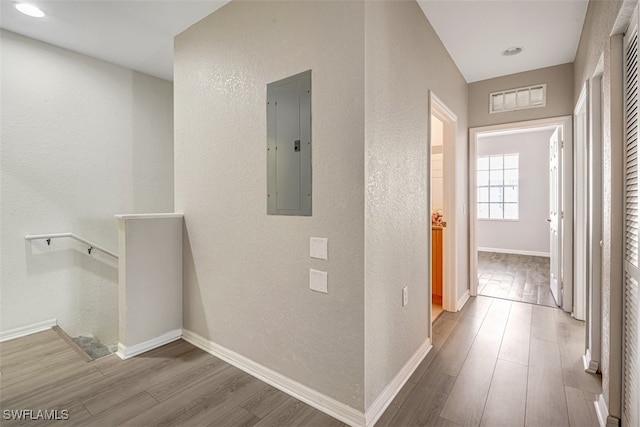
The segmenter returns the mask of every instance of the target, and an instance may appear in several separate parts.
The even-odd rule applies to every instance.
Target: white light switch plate
[[[310,257],[319,259],[328,260],[328,249],[327,251],[328,243],[328,239],[324,238],[310,237]]]
[[[327,272],[317,270],[313,269],[309,269],[309,273],[310,289],[315,291],[324,293],[328,293],[328,276]]]

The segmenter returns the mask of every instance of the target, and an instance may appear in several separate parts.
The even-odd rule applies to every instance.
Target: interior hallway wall
[[[621,34],[625,29],[635,2],[629,2],[624,9],[620,0],[592,1],[589,4],[576,56],[574,70],[574,106],[577,101],[583,84],[593,76],[601,56],[604,58],[604,70],[602,82],[603,96],[602,102],[603,114],[603,189],[602,304],[602,358],[601,362],[603,395],[611,416],[621,418],[621,392],[622,338],[621,334],[622,318],[623,260],[622,256],[623,240],[622,220],[623,216],[622,195],[623,152],[622,69],[622,37],[618,35],[611,38],[610,34]]]
[[[59,325],[71,335],[93,333],[106,344],[116,341],[118,328],[117,281],[117,261],[96,251],[88,257],[85,246],[65,239],[53,240],[49,248],[44,241],[25,242],[24,235],[57,232],[72,232],[116,252],[118,247],[118,228],[114,214],[173,210],[173,148],[172,87],[171,83],[2,30],[0,34],[1,58],[0,233],[0,292],[1,332],[57,318]]]
[[[521,253],[534,253],[541,256],[549,256],[550,246],[549,226],[545,219],[549,216],[549,140],[553,132],[552,130],[546,130],[522,133],[488,136],[479,138],[477,145],[477,157],[501,154],[519,154],[519,220],[478,220],[476,229],[477,235],[477,246],[481,248],[500,249],[506,252]]]
[[[251,2],[233,1],[179,35],[175,41],[175,172],[176,210],[185,213],[184,266],[184,328],[357,410],[363,412],[364,346],[364,6],[363,2]],[[267,215],[266,124],[266,84],[311,69],[312,73],[312,109],[313,215],[309,217]],[[309,258],[309,237],[328,237],[329,261]],[[309,267],[328,272],[328,295],[309,290]]]
[[[468,266],[467,151],[467,84],[416,2],[365,2],[365,122],[366,230],[365,281],[366,285],[365,332],[366,408],[370,407],[405,364],[427,340],[430,322],[429,261],[428,235],[431,231],[429,204],[429,92],[430,88],[458,117],[455,147],[456,183],[455,217],[457,228],[447,230],[456,239],[458,271],[455,285],[460,298],[469,288]],[[407,285],[409,292],[409,304],[402,308],[402,289]]]

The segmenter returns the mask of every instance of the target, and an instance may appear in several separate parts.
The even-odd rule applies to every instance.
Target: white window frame
[[[520,206],[520,172],[519,153],[503,153],[505,154],[478,155],[476,159],[476,204],[475,208],[477,213],[477,219],[480,221],[511,221],[516,222],[520,220],[519,210]],[[507,170],[516,170],[518,174],[518,181],[514,184],[507,184],[504,179],[504,172]],[[517,202],[505,202],[505,189],[515,187],[517,190]],[[491,184],[490,176],[492,171],[498,171],[499,169],[503,174],[502,184]],[[502,218],[491,218],[491,204],[502,204]],[[498,202],[491,202],[491,188],[502,188],[502,200]],[[518,165],[514,168],[504,168],[504,157],[516,156]],[[505,218],[505,205],[516,205],[516,218]],[[502,156],[502,168],[491,169],[491,158],[496,158]],[[478,176],[479,172],[488,172],[489,176],[488,185],[481,185]],[[480,201],[478,190],[482,188],[486,188],[488,193],[488,201],[484,202]],[[487,158],[488,162],[488,169],[480,169],[478,165],[478,161],[483,158]],[[489,216],[484,218],[480,216],[479,208],[481,204],[488,207],[487,212]]]

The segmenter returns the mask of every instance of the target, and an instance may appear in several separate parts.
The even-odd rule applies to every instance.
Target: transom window
[[[477,219],[496,219],[519,220],[519,154],[505,154],[503,155],[479,156],[477,160]]]

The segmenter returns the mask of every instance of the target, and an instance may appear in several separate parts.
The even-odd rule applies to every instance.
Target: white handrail
[[[72,233],[55,233],[51,234],[25,235],[25,240],[31,241],[32,240],[46,240],[48,245],[50,245],[51,239],[62,238],[71,238],[83,243],[89,246],[88,251],[89,255],[95,249],[113,257],[118,260],[118,255],[100,246],[95,244]]]

